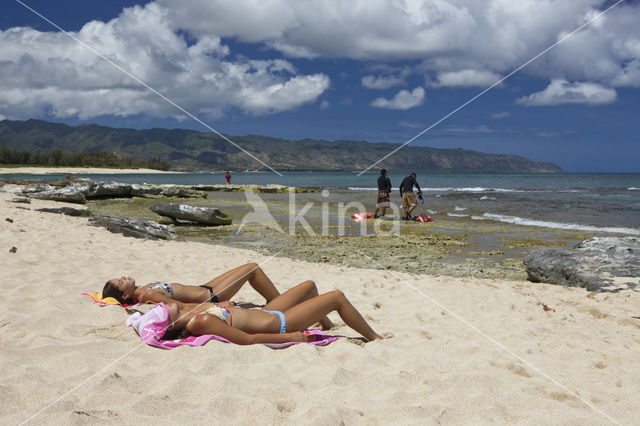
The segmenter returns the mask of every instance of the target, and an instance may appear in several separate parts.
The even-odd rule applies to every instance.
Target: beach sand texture
[[[427,276],[358,269],[262,256],[250,251],[196,243],[137,240],[86,225],[86,219],[33,211],[42,207],[62,207],[61,203],[33,200],[31,205],[9,203],[15,194],[0,191],[0,305],[0,419],[4,423],[60,424],[114,422],[132,424],[137,422],[215,424],[226,422],[242,423],[379,424],[468,424],[491,423],[549,424],[637,424],[640,420],[640,365],[638,358],[640,331],[640,302],[637,293],[591,294],[582,290],[543,284]],[[107,279],[128,273],[141,283],[158,279],[200,285],[231,267],[250,261],[259,262],[281,291],[309,278],[315,280],[321,292],[341,288],[379,333],[394,337],[365,344],[332,313],[331,318],[339,326],[331,333],[349,336],[323,348],[300,345],[277,351],[260,345],[247,347],[211,342],[203,347],[166,351],[143,345],[133,330],[125,326],[126,312],[117,306],[98,307],[80,292],[100,289]],[[234,300],[261,303],[261,298],[247,285]],[[542,303],[556,310],[544,311]]]

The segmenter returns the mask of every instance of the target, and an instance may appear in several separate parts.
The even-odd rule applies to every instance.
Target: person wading
[[[417,203],[416,196],[413,191],[414,185],[418,190],[418,196],[422,196],[422,192],[416,180],[416,173],[411,173],[410,175],[404,178],[400,185],[400,193],[402,200],[402,207],[404,211],[405,216],[404,217],[405,220],[409,220],[413,219],[411,212],[417,207]]]
[[[387,173],[386,169],[381,169],[381,174],[377,181],[378,187],[377,199],[376,208],[374,214],[374,218],[378,218],[378,212],[381,208],[381,215],[384,216],[386,211],[386,208],[390,206],[390,194],[392,187],[390,179],[387,177]]]

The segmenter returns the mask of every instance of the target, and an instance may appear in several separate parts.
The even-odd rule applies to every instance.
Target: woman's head
[[[129,277],[124,276],[122,277],[109,280],[105,285],[102,292],[102,298],[111,297],[121,303],[124,303],[133,299],[136,287],[135,284],[135,280]]]
[[[176,303],[169,303],[165,305],[168,324],[164,336],[164,340],[172,340],[189,336],[189,333],[187,332],[185,327],[186,323],[184,316],[185,316],[180,310]]]

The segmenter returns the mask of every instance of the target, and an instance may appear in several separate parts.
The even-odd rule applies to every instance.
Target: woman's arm
[[[228,325],[219,319],[209,315],[203,315],[190,322],[187,327],[187,331],[196,336],[208,334],[213,334],[224,338],[235,344],[244,345],[248,345],[256,343],[281,343],[293,341],[301,342],[309,340],[302,332],[296,332],[277,334],[262,333],[256,334],[250,334],[234,327]]]
[[[166,295],[166,293],[159,289],[155,289],[146,292],[143,297],[140,303],[152,303],[156,304],[163,303],[165,304],[174,303],[181,309],[186,309],[193,305],[198,305],[197,303],[191,304],[178,301]],[[210,306],[207,302],[206,306],[203,310]]]

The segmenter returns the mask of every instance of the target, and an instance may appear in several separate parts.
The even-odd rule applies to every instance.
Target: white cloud
[[[430,87],[487,86],[536,55],[611,3],[604,0],[489,0],[482,2],[474,0],[296,0],[233,0],[159,0],[124,10],[118,18],[107,22],[91,21],[75,35],[191,112],[219,116],[233,108],[256,115],[288,111],[316,101],[331,85],[325,74],[300,74],[289,60],[275,59],[254,60],[236,56],[224,42],[227,37],[279,55],[300,58],[345,58],[377,64],[412,60],[412,69],[393,68],[378,70],[369,67],[360,83],[367,88],[389,88],[404,85],[409,73],[421,73]],[[161,117],[181,117],[181,113],[61,33],[41,32],[28,28],[11,28],[0,32],[0,113],[17,118],[51,114],[59,117],[144,114]],[[557,98],[565,102],[600,103],[615,97],[614,87],[640,87],[640,3],[627,1],[520,71],[549,81],[564,80],[595,84],[597,94],[586,94],[586,86],[577,86]],[[421,104],[424,100],[404,90],[395,96]],[[381,98],[374,103],[403,106],[412,103]],[[548,94],[521,98],[521,103],[541,102]]]
[[[400,77],[394,76],[378,76],[369,75],[362,77],[361,82],[362,86],[366,88],[373,89],[387,89],[393,87],[400,86],[405,84],[405,79]]]
[[[8,118],[2,114],[0,114],[0,121],[2,121]]]
[[[430,83],[439,86],[480,86],[492,84],[497,78],[520,66],[611,4],[605,0],[490,0],[479,2],[475,0],[355,0],[347,2],[340,0],[293,0],[236,0],[232,2],[221,0],[156,0],[168,7],[173,25],[199,37],[206,35],[236,38],[243,41],[263,44],[288,56],[309,58],[324,57],[386,62],[401,60],[423,61],[417,69],[424,73]],[[640,10],[640,4],[627,1],[526,67],[520,72],[548,79],[564,78],[573,81],[593,82],[611,87],[625,86],[640,87]],[[391,77],[368,76],[362,83],[366,87],[396,83]]]
[[[405,110],[422,105],[425,99],[425,90],[421,87],[417,87],[411,92],[406,90],[402,90],[395,95],[392,99],[388,99],[381,97],[374,100],[370,105],[374,107],[392,109]]]
[[[444,129],[448,132],[461,133],[493,133],[494,130],[485,125],[481,125],[472,127],[456,126],[449,126]]]
[[[324,110],[329,108],[330,104],[327,100],[323,100],[320,104],[320,109]]]
[[[507,111],[501,111],[503,112],[499,112],[491,114],[491,118],[494,119],[500,119],[507,118],[511,116],[511,113]]]
[[[370,74],[361,78],[361,83],[363,87],[371,89],[387,89],[393,87],[402,86],[406,85],[406,79],[410,73],[410,68],[396,68],[384,65],[378,65],[376,66],[370,67],[371,71],[378,72],[380,75],[374,75]]]
[[[607,88],[597,84],[580,82],[572,83],[562,79],[558,79],[552,81],[543,91],[534,93],[517,99],[516,103],[525,106],[547,106],[565,104],[574,104],[597,105],[610,104],[615,102],[617,95],[614,89]]]
[[[403,127],[405,127],[415,129],[420,129],[425,128],[428,126],[422,123],[407,121],[401,121],[397,123],[397,124]]]
[[[481,71],[470,69],[463,69],[465,70],[456,71],[442,72],[437,74],[437,81],[430,83],[433,87],[439,87],[443,86],[452,87],[472,87],[474,86],[487,87],[497,82],[501,77],[500,75],[489,71]]]
[[[83,26],[75,36],[188,111],[218,117],[231,108],[237,108],[248,114],[261,115],[294,109],[306,103],[314,102],[330,85],[329,78],[323,74],[299,75],[290,61],[278,60],[227,59],[230,52],[217,35],[203,34],[190,46],[174,28],[169,11],[154,2],[144,6],[125,9],[118,17],[108,22],[91,21]],[[52,32],[40,32],[24,26],[0,31],[0,112],[19,118],[42,116],[48,114],[58,117],[77,116],[82,119],[104,115],[124,116],[138,114],[162,117],[185,117],[181,112],[64,34]]]

